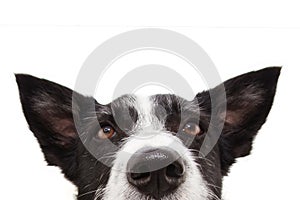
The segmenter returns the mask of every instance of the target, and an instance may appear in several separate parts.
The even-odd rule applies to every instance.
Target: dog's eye
[[[110,138],[115,134],[115,130],[111,126],[107,125],[108,126],[103,126],[98,133],[99,138],[101,139],[105,139]]]
[[[195,123],[189,123],[185,124],[185,125],[182,130],[183,132],[191,135],[197,135],[202,133],[202,131],[199,125]]]

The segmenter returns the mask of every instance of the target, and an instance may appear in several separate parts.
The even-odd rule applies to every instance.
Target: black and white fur
[[[280,67],[272,67],[238,76],[223,83],[225,88],[227,102],[221,101],[218,92],[221,86],[197,94],[194,99],[189,101],[171,94],[162,94],[145,97],[130,95],[123,96],[106,105],[102,105],[92,98],[81,95],[67,88],[44,79],[40,79],[29,75],[20,74],[16,75],[23,111],[30,128],[36,137],[44,154],[48,164],[60,167],[66,178],[78,187],[78,200],[124,200],[128,199],[149,200],[155,199],[168,200],[206,200],[221,199],[222,179],[229,171],[230,166],[235,162],[236,158],[248,155],[252,147],[252,142],[258,131],[265,122],[272,105],[280,70]],[[144,194],[128,182],[126,166],[132,155],[144,147],[159,148],[168,147],[182,158],[185,170],[185,179],[177,188],[162,196]],[[203,157],[199,151],[204,139],[208,132],[211,117],[211,97],[217,102],[216,107],[226,105],[226,112],[221,111],[216,113],[216,118],[225,123],[217,143],[211,147],[211,151]],[[182,133],[181,126],[196,119],[203,133],[192,137]],[[115,134],[109,139],[100,139],[98,135],[99,129],[107,124],[114,128]],[[97,155],[92,154],[85,146],[89,145]],[[105,164],[104,159],[111,160],[111,165]],[[110,148],[111,142],[116,148]],[[218,126],[218,122],[213,122],[215,126]]]

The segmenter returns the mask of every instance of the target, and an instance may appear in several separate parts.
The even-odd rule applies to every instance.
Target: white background
[[[28,129],[22,113],[13,73],[26,73],[45,78],[73,88],[79,70],[86,57],[102,42],[119,33],[143,27],[158,27],[173,30],[183,34],[195,41],[205,50],[214,62],[223,80],[239,74],[269,66],[283,66],[273,107],[267,122],[260,131],[255,143],[251,156],[241,159],[231,168],[231,172],[224,182],[224,200],[277,199],[297,199],[300,175],[298,122],[299,116],[299,86],[300,22],[299,5],[293,1],[212,1],[204,3],[200,1],[157,1],[113,1],[102,3],[95,1],[53,1],[45,3],[41,1],[9,1],[9,3],[0,2],[0,80],[1,98],[0,108],[1,112],[0,169],[0,183],[1,199],[58,199],[64,200],[73,199],[74,187],[64,179],[57,168],[46,166],[36,140]],[[110,74],[112,82],[117,80]],[[154,56],[158,64],[159,60]],[[205,89],[199,86],[199,90]]]

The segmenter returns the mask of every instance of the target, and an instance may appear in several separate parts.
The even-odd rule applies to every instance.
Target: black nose
[[[174,192],[179,185],[184,182],[185,178],[185,172],[184,163],[182,158],[180,158],[179,154],[173,150],[168,148],[143,148],[134,154],[129,160],[127,166],[127,178],[130,184],[137,188],[140,192],[148,196],[154,197],[155,199],[159,199],[164,196],[170,193]]]

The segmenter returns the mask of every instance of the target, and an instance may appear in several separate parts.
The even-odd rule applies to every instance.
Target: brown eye
[[[202,131],[199,125],[195,123],[187,123],[182,130],[184,132],[187,134],[193,135],[197,135],[202,133]]]
[[[111,126],[103,126],[98,133],[99,138],[104,139],[108,138],[108,139],[112,137],[114,135],[115,131]]]

